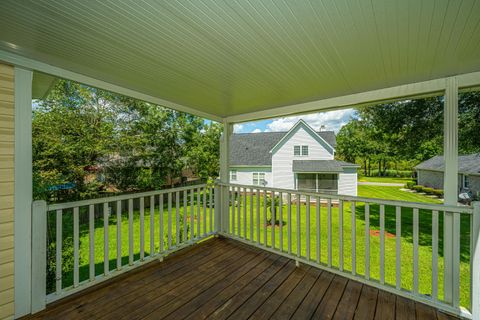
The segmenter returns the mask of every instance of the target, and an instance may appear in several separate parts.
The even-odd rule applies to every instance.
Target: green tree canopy
[[[33,159],[35,198],[73,199],[91,197],[109,186],[120,191],[149,190],[173,183],[173,179],[181,177],[183,170],[188,168],[202,178],[216,177],[218,173],[220,124],[215,123],[205,124],[201,118],[130,98],[65,80],[59,80],[45,99],[36,102],[33,114]],[[67,183],[76,185],[74,190],[57,190],[53,187]],[[95,175],[100,173],[104,176],[105,181],[96,179]]]

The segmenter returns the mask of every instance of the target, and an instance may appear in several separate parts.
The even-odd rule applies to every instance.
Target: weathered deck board
[[[286,258],[242,244],[233,240],[215,238],[166,258],[164,262],[154,262],[110,281],[48,306],[46,310],[29,318],[36,319],[247,319],[385,319],[456,319],[432,308],[337,275],[311,267],[305,266],[296,267],[294,262]]]

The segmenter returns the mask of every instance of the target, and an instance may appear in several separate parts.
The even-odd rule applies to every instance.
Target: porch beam
[[[208,113],[167,100],[163,99],[131,89],[117,85],[101,80],[51,65],[35,60],[23,57],[19,55],[2,50],[0,50],[0,60],[13,65],[29,70],[34,70],[55,76],[64,79],[72,80],[83,84],[102,89],[113,92],[144,101],[179,111],[184,112],[215,121],[220,122],[222,121],[222,117]]]
[[[31,229],[32,223],[31,219],[32,201],[32,80],[33,74],[31,70],[15,67],[14,75],[15,119],[15,138],[14,191],[15,195],[14,204],[14,237],[15,249],[14,253],[15,269],[14,277],[15,295],[15,318],[31,313],[31,244]]]
[[[407,98],[421,98],[442,95],[446,89],[446,83],[449,79],[456,78],[459,88],[480,86],[480,72],[469,73],[420,82],[385,88],[358,93],[297,104],[273,108],[266,107],[264,110],[243,114],[226,117],[226,121],[237,122],[243,122],[305,113],[309,113],[323,111],[329,111],[349,107],[391,102]]]
[[[233,124],[224,120],[223,125],[223,132],[222,136],[220,140],[220,181],[223,183],[228,184],[230,180],[229,167],[230,142],[230,138],[233,133]],[[219,222],[220,230],[224,232],[228,230],[226,215],[228,214],[229,210],[229,187],[225,188],[222,188],[223,192],[221,192],[222,196],[221,201],[222,204],[220,212],[215,213],[219,215],[217,218]]]
[[[451,206],[457,205],[458,191],[458,79],[453,77],[446,80],[446,87],[444,99],[444,160],[445,164],[444,179],[444,204]],[[457,255],[459,252],[458,244],[456,240],[460,232],[458,215],[449,212],[445,212],[444,225],[444,298],[446,302],[455,304],[458,300],[459,292],[459,258]]]

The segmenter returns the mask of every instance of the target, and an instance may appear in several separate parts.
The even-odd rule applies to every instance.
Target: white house
[[[233,134],[230,141],[230,181],[233,183],[249,185],[264,185],[283,189],[308,190],[325,193],[334,193],[357,196],[357,171],[358,165],[334,159],[336,142],[335,134],[331,131],[323,131],[317,132],[301,119],[287,132],[270,132]]]

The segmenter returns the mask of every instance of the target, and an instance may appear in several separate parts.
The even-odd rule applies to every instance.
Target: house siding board
[[[269,167],[235,167],[231,166],[229,170],[237,170],[237,180],[233,181],[229,181],[234,184],[252,185],[253,183],[253,174],[254,172],[265,173],[265,179],[267,183],[266,186],[268,187],[272,187],[272,169]]]
[[[436,171],[422,170],[418,170],[418,176],[417,180],[418,184],[424,186],[436,189],[443,189],[443,180],[444,176],[443,172]]]
[[[280,146],[272,156],[272,167],[273,185],[278,188],[291,189],[295,188],[293,169],[293,160],[333,160],[334,156],[333,153],[317,142],[315,138],[302,127],[300,127],[293,135]],[[308,156],[293,156],[293,150],[295,145],[309,145],[309,152]]]
[[[0,319],[9,319],[14,317],[14,283],[13,279],[14,269],[14,232],[13,228],[14,214],[14,156],[14,68],[11,66],[0,64],[0,130],[1,134],[0,143],[0,183],[1,187],[0,206],[0,228],[1,232],[0,243],[0,297]]]
[[[470,178],[470,188],[474,194],[480,197],[480,176],[469,176]]]
[[[421,170],[417,169],[417,183],[420,185],[436,189],[443,189],[444,179],[444,173],[440,171],[425,170]],[[470,185],[469,189],[476,195],[480,190],[480,175],[468,175],[470,180]],[[463,174],[458,174],[458,189],[459,193],[463,187],[463,183],[462,178]]]
[[[341,173],[339,174],[338,183],[338,194],[342,195],[357,196],[357,173]]]

